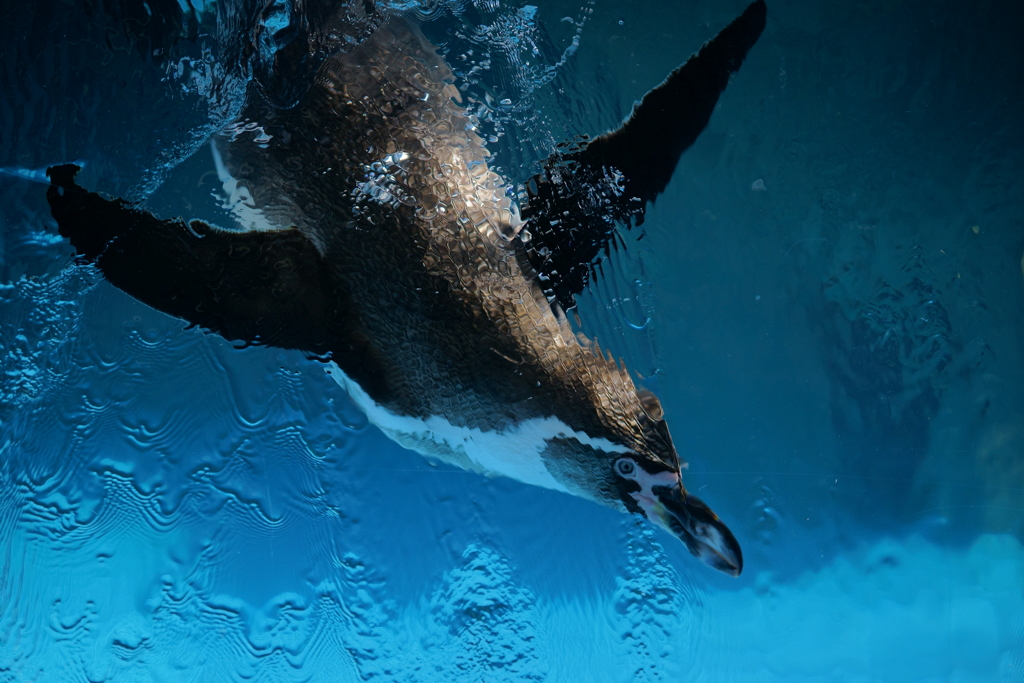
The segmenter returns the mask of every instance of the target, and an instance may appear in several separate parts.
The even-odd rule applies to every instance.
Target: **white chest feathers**
[[[399,444],[428,457],[434,457],[467,470],[491,476],[505,476],[524,483],[564,492],[571,492],[548,469],[542,455],[553,438],[574,439],[597,450],[613,453],[628,453],[630,449],[601,438],[595,438],[571,428],[555,417],[531,418],[500,432],[452,425],[444,416],[414,417],[395,414],[375,403],[357,383],[346,376],[335,363],[331,363],[329,372],[374,425]]]

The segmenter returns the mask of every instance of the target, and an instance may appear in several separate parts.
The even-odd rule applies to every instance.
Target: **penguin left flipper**
[[[527,257],[546,294],[565,309],[575,306],[575,295],[583,291],[592,275],[595,260],[613,239],[616,223],[642,223],[647,203],[652,201],[667,187],[682,153],[693,143],[706,126],[721,93],[763,31],[767,12],[764,0],[754,0],[743,13],[635,105],[629,119],[616,130],[552,155],[546,162],[544,171],[526,183],[528,198],[522,213],[531,237],[525,244]]]
[[[314,355],[327,356],[349,319],[346,293],[339,291],[315,245],[298,230],[230,232],[197,220],[163,220],[124,201],[107,199],[76,184],[74,178],[80,168],[72,164],[47,168],[51,183],[46,196],[61,234],[69,239],[83,261],[94,262],[112,284],[139,300],[159,310],[216,332],[228,340],[298,349]]]

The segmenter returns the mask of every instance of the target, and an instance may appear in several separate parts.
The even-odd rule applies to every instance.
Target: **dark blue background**
[[[622,355],[662,397],[676,444],[692,467],[684,479],[733,527],[747,554],[744,577],[729,581],[694,562],[674,539],[635,520],[567,496],[430,464],[371,429],[318,365],[290,352],[237,348],[138,304],[72,261],[45,207],[42,169],[57,161],[86,161],[82,185],[145,201],[155,212],[228,222],[205,139],[232,118],[263,55],[239,38],[259,24],[254,5],[221,3],[190,19],[176,4],[26,2],[0,5],[0,503],[0,680],[90,680],[1021,681],[1024,676],[1024,168],[1020,115],[1024,89],[1024,10],[1019,3],[772,2],[764,35],[726,92],[707,130],[684,156],[671,185],[580,307],[583,328]],[[591,4],[437,3],[419,6],[427,34],[446,52],[507,176],[521,182],[561,138],[614,128],[637,99],[742,10],[742,3],[666,2],[620,5],[600,0]]]

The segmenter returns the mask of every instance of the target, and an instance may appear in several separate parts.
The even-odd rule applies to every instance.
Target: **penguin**
[[[300,350],[325,367],[374,425],[404,447],[482,475],[499,476],[581,497],[650,520],[681,540],[692,554],[711,567],[737,577],[744,566],[740,544],[726,525],[682,484],[681,460],[656,395],[636,387],[627,371],[597,344],[576,336],[565,319],[620,224],[642,224],[646,207],[666,188],[681,155],[706,126],[720,95],[766,26],[766,3],[758,0],[640,100],[622,126],[595,138],[580,138],[557,148],[515,202],[507,182],[488,165],[488,153],[444,60],[411,21],[396,15],[380,22],[372,36],[353,49],[326,57],[295,107],[277,108],[253,88],[231,133],[217,137],[214,157],[226,189],[243,198],[236,211],[242,225],[229,230],[200,220],[162,219],[136,204],[90,192],[76,183],[77,164],[50,167],[47,198],[61,235],[69,239],[79,261],[94,265],[110,283],[143,303],[231,341]]]

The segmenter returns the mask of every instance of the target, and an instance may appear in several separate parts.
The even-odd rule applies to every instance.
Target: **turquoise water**
[[[82,185],[137,200],[161,215],[231,221],[207,139],[237,116],[245,90],[257,81],[280,106],[291,106],[316,63],[284,73],[276,57],[331,4],[161,3],[2,3],[0,11],[0,218],[0,680],[7,681],[897,681],[1024,681],[1024,147],[1019,120],[1024,90],[1024,8],[1015,4],[771,1],[767,27],[640,231],[629,232],[579,306],[580,327],[626,360],[662,398],[678,450],[691,463],[684,480],[727,521],[745,550],[745,572],[734,580],[700,565],[669,535],[641,521],[563,494],[430,463],[372,428],[319,364],[296,352],[233,346],[134,301],[74,261],[45,204],[45,167],[71,160],[83,165]],[[415,15],[454,68],[465,103],[479,115],[497,166],[513,183],[527,179],[560,139],[615,128],[641,96],[742,10],[743,2],[523,3],[484,1],[379,4]],[[325,32],[320,49],[339,49]]]

